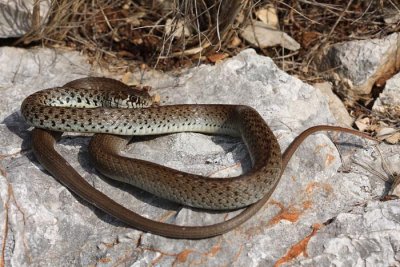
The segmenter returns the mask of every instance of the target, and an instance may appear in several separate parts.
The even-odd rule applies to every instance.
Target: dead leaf
[[[366,118],[359,119],[355,121],[355,123],[357,127],[361,132],[365,132],[368,128],[369,130],[370,123],[370,119],[368,117],[364,117]]]
[[[191,32],[183,20],[177,20],[167,19],[165,26],[165,31],[167,35],[171,35],[178,38],[183,36],[187,37],[191,35]]]
[[[309,32],[304,32],[302,35],[302,40],[301,42],[303,47],[305,48],[309,47],[312,43],[318,40],[321,35],[319,32],[314,32],[316,31],[311,32],[307,31]]]
[[[239,46],[241,43],[241,39],[236,36],[234,36],[231,41],[230,43],[230,47],[233,47],[231,48]]]
[[[396,133],[395,133],[384,139],[387,142],[391,144],[396,144],[400,143],[400,133],[398,132]]]
[[[252,21],[252,26],[251,24],[245,27],[240,34],[244,39],[253,45],[262,48],[277,46],[281,46],[289,50],[295,51],[301,48],[299,43],[298,43],[292,38],[284,32],[277,30],[272,28],[266,24],[260,21]]]
[[[134,54],[130,52],[125,50],[120,50],[122,51],[118,51],[117,54],[120,58],[121,57],[134,58]]]
[[[275,29],[279,29],[279,21],[275,7],[271,5],[266,5],[264,8],[260,9],[255,13],[258,19],[267,25],[268,25]]]
[[[392,144],[396,144],[400,142],[400,133],[398,129],[387,127],[383,128],[379,128],[381,129],[377,130],[377,137],[382,140],[384,140],[389,143]]]
[[[128,71],[129,72],[127,72],[124,74],[123,75],[121,81],[126,84],[129,84],[130,80],[131,82],[132,77],[132,73]]]
[[[229,56],[227,53],[217,53],[207,56],[208,60],[212,62],[212,63],[216,63],[220,61],[221,61]]]

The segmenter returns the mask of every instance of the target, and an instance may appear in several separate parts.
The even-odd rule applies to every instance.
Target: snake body
[[[218,235],[230,230],[247,220],[263,206],[274,190],[288,161],[300,143],[310,134],[322,130],[344,131],[371,139],[367,135],[345,128],[322,125],[311,128],[301,134],[289,147],[282,156],[277,140],[268,126],[258,112],[251,107],[240,105],[176,105],[157,107],[148,107],[151,103],[151,98],[147,93],[133,90],[124,84],[114,80],[105,78],[86,78],[73,81],[61,87],[39,91],[27,97],[22,103],[21,112],[28,123],[36,128],[33,132],[33,149],[37,158],[45,168],[63,184],[83,198],[106,212],[139,229],[161,235],[177,238],[203,238]],[[252,162],[252,169],[246,174],[228,179],[208,178],[179,171],[146,161],[127,158],[119,154],[120,149],[127,143],[127,138],[113,135],[148,135],[179,132],[185,131],[240,136],[247,146]],[[93,137],[89,148],[96,167],[99,171],[112,178],[129,183],[164,198],[189,206],[217,210],[230,210],[248,206],[242,213],[227,221],[213,225],[196,227],[173,225],[149,220],[123,207],[89,185],[54,149],[54,144],[60,134],[52,131],[70,131],[104,133]]]

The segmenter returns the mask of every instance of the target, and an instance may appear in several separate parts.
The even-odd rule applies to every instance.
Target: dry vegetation
[[[225,47],[233,33],[232,28],[235,22],[236,15],[243,7],[241,1],[236,0],[206,1],[120,1],[98,0],[92,1],[78,0],[74,1],[62,0],[53,0],[51,10],[45,24],[41,25],[36,21],[37,25],[32,27],[32,31],[25,35],[20,41],[25,44],[39,41],[49,45],[59,45],[72,47],[86,52],[98,59],[107,60],[111,57],[116,57],[139,61],[163,69],[170,69],[182,65],[189,65],[193,54],[199,51],[203,52],[220,47]],[[182,23],[186,25],[180,37],[176,32],[180,32]],[[193,52],[193,48],[197,50]]]
[[[322,74],[317,72],[314,63],[315,59],[322,50],[331,44],[343,41],[377,38],[383,37],[400,29],[399,23],[386,23],[385,19],[400,13],[400,4],[398,0],[379,1],[375,0],[336,0],[326,1],[304,0],[291,1],[285,0],[171,0],[73,0],[52,0],[51,9],[47,18],[40,21],[38,4],[34,9],[32,30],[19,40],[19,44],[27,45],[41,43],[47,46],[61,46],[83,51],[92,57],[93,62],[109,66],[118,65],[126,70],[134,71],[137,66],[144,65],[163,70],[171,70],[200,63],[215,62],[225,57],[234,55],[251,45],[241,38],[240,31],[247,25],[258,19],[256,15],[258,11],[267,7],[273,7],[277,14],[279,29],[293,38],[301,45],[301,49],[294,52],[278,47],[261,48],[252,45],[259,53],[269,56],[284,70],[306,81],[319,81]],[[351,109],[356,117],[360,114],[367,114],[371,111],[364,106],[352,103]],[[382,116],[377,116],[375,120],[382,120]],[[125,64],[133,61],[139,64]],[[384,116],[390,120],[394,118]]]
[[[34,42],[42,42],[48,45],[58,45],[67,46],[87,52],[95,58],[107,61],[115,57],[144,62],[150,66],[168,70],[181,66],[186,66],[209,60],[208,56],[218,53],[234,54],[250,45],[239,38],[239,31],[251,19],[255,19],[255,12],[268,4],[274,6],[278,14],[280,29],[290,35],[302,45],[298,52],[291,52],[278,47],[257,50],[261,53],[272,57],[282,68],[307,80],[320,78],[313,68],[313,58],[324,46],[341,41],[381,37],[399,30],[400,25],[387,25],[383,19],[388,9],[399,12],[400,4],[394,1],[362,0],[347,1],[343,0],[322,1],[306,0],[291,1],[213,0],[152,0],[124,0],[120,1],[102,0],[85,1],[53,0],[51,10],[45,23],[41,23],[34,15],[34,25],[31,32],[24,36],[20,41],[26,44]]]

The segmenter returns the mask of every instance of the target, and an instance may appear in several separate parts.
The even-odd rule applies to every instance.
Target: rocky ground
[[[137,62],[118,60],[132,54],[122,51],[112,68],[100,68],[93,56],[75,51],[76,43],[70,41],[50,48],[40,47],[28,38],[34,45],[18,48],[8,45],[34,28],[32,17],[38,16],[45,22],[51,1],[40,1],[40,7],[35,9],[32,1],[0,1],[0,39],[0,75],[0,239],[1,245],[0,266],[217,266],[400,266],[400,187],[392,186],[400,174],[400,116],[399,35],[395,30],[400,16],[383,8],[383,21],[379,18],[363,28],[364,21],[375,16],[367,9],[357,20],[351,15],[361,11],[355,8],[346,13],[336,5],[325,5],[325,10],[340,17],[324,16],[309,18],[324,4],[312,6],[305,15],[298,12],[291,15],[292,22],[286,27],[304,27],[292,36],[280,30],[277,12],[270,5],[256,11],[254,23],[244,27],[239,37],[260,50],[270,46],[281,46],[300,58],[309,52],[302,63],[291,61],[291,54],[283,55],[278,64],[270,58],[247,49],[234,56],[224,53],[216,53],[205,60],[209,63],[164,73],[148,68],[136,68]],[[201,240],[179,240],[166,238],[135,230],[99,210],[72,193],[45,171],[35,158],[31,149],[30,128],[21,117],[20,104],[26,96],[41,89],[63,85],[72,80],[88,76],[104,76],[117,79],[131,85],[148,85],[153,88],[150,92],[164,105],[187,103],[243,104],[251,106],[259,112],[271,127],[283,151],[300,132],[314,125],[325,124],[353,127],[372,134],[384,141],[380,144],[347,134],[319,133],[308,138],[300,147],[290,162],[270,200],[255,216],[238,228],[222,236]],[[246,148],[240,139],[191,133],[180,133],[151,138],[135,138],[125,151],[133,157],[152,161],[177,169],[210,177],[233,177],[249,171],[251,164]],[[217,213],[183,207],[100,175],[90,162],[87,148],[91,135],[67,133],[56,148],[90,184],[126,207],[154,220],[183,225],[205,225],[227,220],[239,212]],[[376,31],[378,26],[386,33],[361,40],[333,43],[320,53],[313,73],[319,76],[304,80],[319,80],[314,84],[305,83],[293,75],[293,69],[303,69],[307,73],[309,58],[315,56],[316,43],[326,40],[318,32],[325,21],[334,25],[328,36],[333,40],[347,40],[343,33],[356,25],[358,31]],[[124,8],[118,10],[126,21],[114,17],[114,10],[108,9],[101,15],[112,24],[99,24],[94,38],[111,34],[109,28],[144,22],[142,14],[136,18]],[[281,69],[293,64],[291,75]],[[137,43],[144,40],[140,35],[130,39]],[[339,23],[341,19],[348,22],[347,26]],[[197,52],[189,48],[185,52]]]
[[[108,75],[87,65],[87,59],[76,52],[46,49],[34,49],[28,50],[3,47],[0,51],[1,70],[0,86],[4,99],[1,107],[0,144],[2,157],[1,164],[1,228],[4,251],[2,259],[6,265],[20,266],[73,265],[178,265],[265,265],[284,264],[288,265],[327,266],[336,262],[351,265],[370,265],[380,266],[395,265],[399,262],[400,200],[379,201],[389,186],[375,174],[360,165],[369,166],[387,176],[381,169],[382,156],[393,169],[399,165],[399,145],[380,144],[381,156],[374,142],[343,134],[317,134],[307,139],[291,161],[270,201],[256,216],[237,229],[224,235],[204,240],[174,240],[140,232],[125,225],[96,209],[73,194],[42,169],[34,157],[30,148],[29,129],[20,114],[19,106],[24,97],[40,89],[60,85],[79,77]],[[159,94],[162,105],[180,103],[218,103],[250,105],[256,109],[270,125],[283,149],[303,130],[316,124],[337,124],[326,97],[317,89],[281,71],[269,58],[257,55],[253,50],[247,50],[234,57],[214,66],[201,66],[176,74],[149,73],[142,76],[144,83],[153,86],[152,94]],[[154,161],[180,170],[218,177],[234,176],[249,170],[250,164],[245,147],[240,140],[192,133],[181,133],[133,143],[128,149],[132,156]],[[126,185],[112,181],[99,175],[88,161],[87,148],[89,136],[67,135],[57,147],[71,164],[94,186],[125,206],[153,219],[187,225],[210,224],[228,218],[234,214],[215,214],[178,206]]]

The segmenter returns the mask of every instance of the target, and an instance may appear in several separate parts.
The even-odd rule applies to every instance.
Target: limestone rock
[[[378,87],[398,71],[399,53],[397,52],[399,49],[399,33],[394,33],[381,39],[377,39],[354,41],[340,43],[334,44],[328,48],[321,58],[319,66],[321,72],[327,72],[328,77],[335,85],[335,90],[341,94],[357,99],[361,96],[369,94],[376,83]]]
[[[4,0],[0,0],[0,38],[20,37],[31,29],[32,25],[32,14],[33,10],[34,0],[22,0],[16,1]],[[39,0],[40,8],[40,13],[39,15],[42,21],[45,18],[50,6],[50,0]]]
[[[347,111],[343,103],[338,96],[333,93],[332,88],[332,84],[328,82],[324,82],[320,83],[314,84],[314,87],[318,88],[327,98],[328,100],[329,108],[336,120],[337,124],[342,126],[351,128],[352,124],[353,124],[353,120]]]
[[[398,73],[388,80],[387,81],[385,87],[383,91],[375,102],[373,108],[373,110],[383,113],[389,112],[393,109],[397,114],[400,119],[400,73]]]
[[[270,266],[277,262],[292,265],[329,265],[330,260],[337,262],[362,262],[375,260],[376,266],[388,266],[399,260],[398,242],[399,230],[399,200],[394,200],[382,203],[372,200],[382,195],[386,185],[374,175],[348,159],[356,157],[359,161],[374,163],[380,157],[370,143],[353,136],[316,134],[306,140],[292,159],[269,203],[253,218],[238,228],[224,235],[204,240],[175,240],[140,232],[103,213],[73,194],[46,172],[35,159],[30,147],[29,130],[19,112],[20,103],[28,95],[40,89],[60,85],[77,78],[90,75],[103,75],[86,63],[86,59],[77,53],[45,49],[26,50],[1,47],[0,52],[0,88],[3,98],[0,108],[0,146],[1,150],[0,173],[0,237],[4,252],[2,258],[6,266],[56,266],[97,265],[104,266],[127,265],[143,266],[152,265],[189,265]],[[155,88],[153,92],[160,94],[163,104],[186,103],[209,103],[244,104],[254,106],[270,125],[283,150],[301,130],[317,124],[335,124],[326,99],[319,91],[282,71],[268,58],[259,56],[252,50],[245,50],[237,56],[214,66],[201,66],[187,70],[178,75],[160,75],[155,78],[145,74],[142,80]],[[205,175],[224,176],[221,172],[236,175],[250,169],[250,161],[244,145],[240,140],[192,133],[182,133],[154,138],[139,138],[126,150],[134,156],[160,163],[173,168]],[[209,224],[225,220],[234,214],[211,213],[178,206],[127,185],[100,176],[88,160],[87,145],[89,139],[88,135],[70,134],[59,141],[58,150],[93,186],[125,206],[147,217],[186,225]],[[399,146],[382,145],[383,156],[400,155]],[[399,157],[390,157],[391,161],[400,166]],[[346,172],[338,172],[342,169],[351,170]]]

